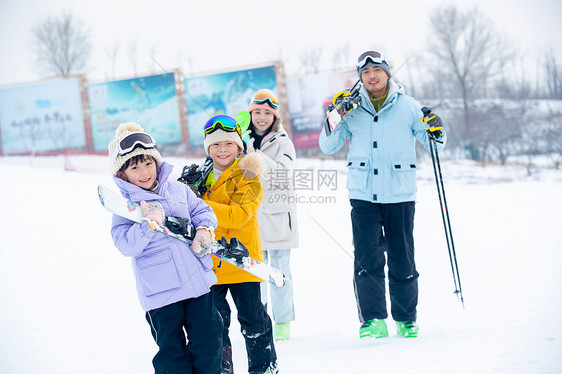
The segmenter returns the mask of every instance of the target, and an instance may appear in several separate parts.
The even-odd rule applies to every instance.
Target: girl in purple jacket
[[[189,187],[179,182],[168,179],[173,167],[163,161],[153,138],[138,124],[130,122],[120,125],[116,132],[116,138],[110,142],[108,147],[115,181],[123,196],[136,203],[140,203],[144,217],[162,225],[165,218],[172,216],[187,219],[188,223],[197,229],[192,247],[174,238],[152,230],[147,222],[136,223],[119,216],[113,215],[111,234],[115,245],[123,255],[131,258],[139,300],[146,313],[146,320],[150,324],[152,335],[159,349],[152,362],[156,373],[182,373],[219,374],[221,369],[222,321],[214,305],[210,288],[217,280],[212,269],[213,264],[210,255],[201,249],[209,247],[217,221],[214,211],[202,200],[196,197]]]

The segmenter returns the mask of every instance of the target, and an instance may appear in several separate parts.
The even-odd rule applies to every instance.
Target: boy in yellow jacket
[[[214,211],[218,220],[218,226],[215,232],[217,238],[225,237],[228,241],[235,236],[248,250],[250,256],[263,262],[263,255],[256,214],[262,200],[263,193],[259,173],[266,168],[260,155],[254,152],[241,159],[235,158],[244,148],[240,127],[233,118],[226,115],[219,115],[211,118],[206,124],[204,145],[206,153],[213,159],[213,169],[206,181],[207,192],[201,197]],[[229,290],[238,311],[238,318],[246,344],[249,374],[278,373],[277,360],[272,331],[272,323],[260,298],[260,279],[230,264],[213,259],[215,273],[219,282],[211,288],[215,304],[224,321],[223,340],[222,373],[233,373],[231,343],[229,337],[229,329],[231,318],[231,309],[225,297]]]

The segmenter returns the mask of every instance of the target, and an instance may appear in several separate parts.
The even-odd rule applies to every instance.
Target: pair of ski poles
[[[462,293],[462,289],[456,256],[454,243],[450,221],[441,169],[437,146],[438,141],[433,134],[429,133],[430,150],[437,189],[446,239],[451,267],[454,282],[455,290],[454,292],[460,300],[464,308],[464,301]],[[425,118],[429,117],[431,110],[423,106],[422,111]]]

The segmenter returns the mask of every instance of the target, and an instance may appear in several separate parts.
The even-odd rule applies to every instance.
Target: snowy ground
[[[379,340],[359,340],[359,325],[352,288],[352,255],[349,205],[346,198],[344,161],[300,160],[300,169],[338,169],[338,190],[313,190],[301,195],[332,198],[336,201],[300,204],[301,245],[292,258],[297,319],[292,326],[292,340],[276,344],[281,373],[562,373],[562,288],[560,278],[562,263],[560,224],[562,217],[562,171],[542,169],[527,177],[524,167],[480,167],[469,162],[442,161],[446,189],[466,308],[456,299],[430,160],[421,161],[415,235],[417,263],[420,274],[420,300],[418,309],[419,339],[402,339],[396,336],[394,325],[389,319],[390,338]],[[152,373],[151,359],[156,349],[136,296],[129,260],[118,254],[109,237],[110,215],[101,207],[96,195],[97,183],[115,187],[110,179],[106,157],[78,156],[69,159],[73,171],[65,171],[62,157],[38,158],[0,157],[2,209],[0,216],[0,373]],[[232,330],[236,373],[247,372],[246,355],[238,324]],[[186,160],[169,159],[179,170]]]

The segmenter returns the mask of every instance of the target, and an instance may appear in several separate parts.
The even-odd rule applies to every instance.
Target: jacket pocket
[[[203,267],[203,271],[208,272],[212,270],[213,266],[212,256],[210,255],[206,255],[202,257],[197,257],[198,261],[199,260]]]
[[[347,163],[348,171],[347,181],[346,186],[348,190],[363,190],[367,189],[368,178],[369,174],[369,158],[352,157],[349,158]]]
[[[171,249],[167,248],[161,250],[145,254],[136,258],[136,264],[143,290],[144,296],[150,296],[162,292],[178,288],[182,285],[178,275],[176,265],[173,258]]]
[[[292,237],[292,225],[291,216],[289,212],[285,212],[273,213],[268,212],[262,216],[262,223],[263,231],[260,230],[260,235],[265,241],[272,242],[290,240]]]
[[[392,171],[391,190],[393,194],[399,195],[404,194],[411,194],[417,192],[416,179],[416,171],[417,167],[415,159],[400,159],[396,160],[393,160],[391,165]]]

